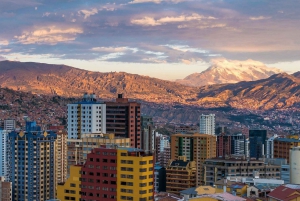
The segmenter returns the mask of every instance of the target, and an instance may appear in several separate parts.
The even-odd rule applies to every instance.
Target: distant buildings
[[[200,117],[200,122],[199,126],[200,128],[199,132],[200,134],[204,134],[215,135],[215,114],[211,114],[207,115],[202,114]]]
[[[9,132],[6,130],[1,130],[0,128],[0,176],[3,177],[7,180],[9,178],[7,177],[8,171],[7,173],[8,167],[8,158],[6,148],[7,150],[7,142],[9,138],[8,137]]]
[[[244,134],[239,133],[237,134],[232,134],[231,137],[231,154],[238,155],[245,155],[247,157],[249,156],[249,152],[245,136]]]
[[[9,140],[7,143],[8,150],[7,150],[9,157],[8,164],[9,170],[8,168],[9,181],[12,182],[12,201],[23,200],[43,200],[54,199],[56,195],[56,182],[55,167],[56,169],[55,142],[57,135],[51,131],[43,131],[37,126],[35,122],[26,122],[26,131],[14,132],[9,133]]]
[[[143,150],[152,152],[155,148],[155,139],[154,126],[152,117],[146,116],[141,116],[141,126],[142,132],[141,136],[142,138],[142,145],[141,147]]]
[[[216,156],[219,157],[223,157],[231,155],[231,148],[232,148],[231,144],[232,140],[231,139],[231,135],[226,135],[225,133],[221,133],[216,135],[217,139],[216,152]]]
[[[170,138],[171,137],[167,136],[160,134],[156,133],[155,154],[155,161],[161,165],[161,166],[165,167],[169,164],[168,163],[171,158]]]
[[[216,157],[216,136],[214,135],[202,134],[194,133],[196,134],[177,134],[171,135],[171,159],[177,159],[181,156],[185,156],[187,161],[195,161],[196,165],[196,185],[199,186],[204,183],[204,179],[203,164],[205,161],[207,159]]]
[[[15,130],[16,126],[16,121],[13,119],[5,119],[3,122],[3,130],[11,131]]]
[[[268,158],[274,158],[274,140],[279,137],[276,133],[275,135],[266,140],[266,152],[265,157]]]
[[[68,104],[68,139],[80,139],[84,134],[91,133],[106,133],[106,105],[103,103],[97,102],[96,97],[94,94],[91,95],[85,94],[81,102],[70,104]]]
[[[265,130],[249,130],[249,143],[250,157],[258,159],[263,157],[264,154],[265,156],[265,144],[267,137],[267,131]]]
[[[130,138],[131,142],[131,147],[142,148],[142,143],[143,145],[142,139],[141,132],[142,134],[141,127],[141,104],[136,102],[130,101],[126,98],[123,98],[123,94],[118,94],[118,97],[115,102],[105,102],[106,106],[106,129],[108,133],[115,133],[116,137]]]

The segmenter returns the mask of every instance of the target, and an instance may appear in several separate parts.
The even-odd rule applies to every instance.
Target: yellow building
[[[117,153],[117,200],[122,200],[145,201],[153,201],[153,185],[154,181],[153,176],[153,166],[154,168],[153,159],[153,154],[146,154],[140,150],[132,148],[118,148]]]
[[[230,201],[246,201],[246,199],[244,198],[238,197],[226,192],[224,193],[208,194],[199,195],[198,197],[189,199],[189,201],[225,201],[223,200]]]
[[[215,181],[216,189],[216,193],[223,193],[225,188],[226,188],[226,192],[233,194],[240,197],[248,195],[247,194],[247,185],[243,183],[238,182],[234,182],[222,179],[216,182]]]
[[[62,201],[69,200],[80,201],[81,195],[80,196],[81,187],[80,189],[81,181],[80,182],[81,173],[80,175],[81,170],[81,166],[71,166],[70,169],[70,177],[63,183],[59,183],[57,186],[57,198]]]

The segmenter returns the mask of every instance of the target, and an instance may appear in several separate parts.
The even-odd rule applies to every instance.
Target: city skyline
[[[0,0],[0,24],[2,28],[0,35],[0,60],[8,59],[13,60],[63,64],[94,71],[106,72],[115,71],[122,71],[172,80],[183,78],[191,73],[204,71],[214,59],[242,60],[253,59],[264,63],[269,67],[277,67],[289,73],[295,72],[299,63],[299,28],[295,25],[299,24],[299,17],[297,13],[300,3],[294,0],[288,1],[270,1],[258,2],[253,0],[249,1],[216,1],[182,0],[154,0],[98,1],[61,1],[51,2],[33,0],[25,1],[14,1]]]

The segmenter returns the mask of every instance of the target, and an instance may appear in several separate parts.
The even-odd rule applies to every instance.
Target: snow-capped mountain
[[[218,60],[212,60],[212,64],[209,68],[204,71],[200,73],[194,73],[180,80],[176,80],[176,82],[186,85],[191,86],[200,86],[216,84],[233,83],[244,81],[253,81],[267,78],[275,74],[284,72],[280,69],[267,67],[266,65],[261,62],[252,60],[241,61],[233,60],[220,59]]]

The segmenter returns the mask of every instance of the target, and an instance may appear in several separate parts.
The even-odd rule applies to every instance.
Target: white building
[[[72,104],[68,104],[68,139],[76,139],[81,138],[81,135],[93,133],[106,133],[106,104],[102,103],[96,101],[96,98],[94,94],[91,95],[85,94],[81,102]]]
[[[199,133],[202,134],[206,134],[215,135],[215,114],[211,114],[207,115],[202,114],[200,117],[200,125],[199,123],[200,129]]]
[[[293,184],[300,184],[300,147],[292,147],[294,148],[290,149],[290,183]]]
[[[6,121],[5,119],[3,123],[4,125],[3,129],[8,131],[12,131],[15,130],[16,125],[16,121],[12,119],[6,119]]]
[[[274,158],[274,140],[279,137],[278,136],[276,133],[275,135],[266,140],[266,158]]]
[[[0,128],[0,176],[5,178],[6,180],[7,178],[7,165],[8,157],[6,149],[8,137],[9,132],[5,130],[1,130]]]

